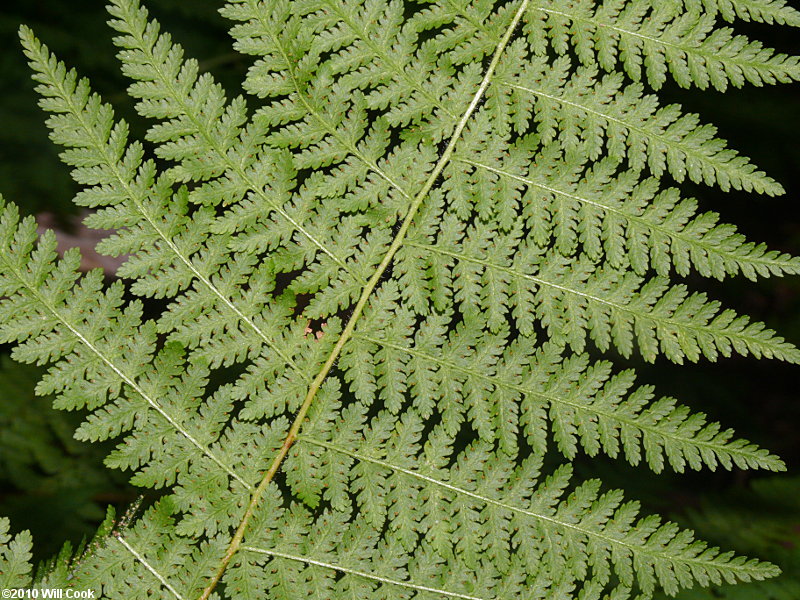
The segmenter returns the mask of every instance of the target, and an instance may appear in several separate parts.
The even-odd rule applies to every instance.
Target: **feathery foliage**
[[[74,202],[92,209],[87,225],[116,231],[97,248],[125,260],[111,284],[96,270],[81,276],[77,251],[58,257],[53,233],[37,236],[35,223],[5,203],[0,212],[0,331],[18,361],[50,365],[35,390],[56,396],[56,407],[90,413],[74,434],[83,441],[117,440],[105,464],[131,472],[131,483],[165,492],[142,516],[109,523],[88,547],[51,565],[36,584],[98,589],[109,598],[573,598],[647,598],[693,586],[766,579],[778,568],[710,546],[671,522],[640,514],[639,505],[595,480],[573,482],[570,461],[580,453],[606,455],[654,469],[751,468],[783,471],[782,460],[635,380],[634,373],[593,357],[597,350],[681,362],[746,354],[800,363],[800,350],[766,327],[671,279],[673,274],[773,276],[800,273],[800,260],[752,242],[674,187],[686,180],[772,196],[783,187],[717,138],[716,128],[651,94],[670,77],[682,86],[725,87],[800,80],[799,59],[778,54],[718,23],[743,19],[798,26],[800,14],[779,0],[573,1],[230,0],[223,8],[238,52],[255,57],[240,97],[232,98],[133,0],[111,0],[109,22],[138,112],[151,123],[143,141],[131,140],[127,124],[24,26],[20,33],[52,135],[81,190]],[[4,573],[26,573],[28,539],[22,535],[4,549]],[[564,462],[556,467],[544,459],[551,448]]]

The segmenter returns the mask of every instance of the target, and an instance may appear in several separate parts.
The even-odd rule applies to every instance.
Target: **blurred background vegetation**
[[[606,484],[624,486],[629,496],[641,499],[646,508],[669,516],[696,529],[709,540],[779,563],[786,573],[778,580],[763,584],[685,593],[685,600],[728,598],[738,600],[795,600],[800,597],[800,408],[797,388],[799,368],[775,362],[736,358],[681,367],[663,362],[653,366],[618,359],[639,369],[640,381],[654,383],[661,394],[672,395],[780,455],[787,463],[790,473],[777,476],[741,471],[654,475],[643,469],[631,469],[619,461],[595,459],[578,464],[581,476],[602,478]],[[131,125],[135,137],[143,132],[145,123],[136,118],[117,64],[101,0],[2,0],[0,20],[0,192],[26,212],[79,238],[83,234],[71,200],[77,189],[49,140],[16,35],[19,24],[25,23],[68,64],[76,67]],[[101,462],[108,448],[76,442],[71,435],[82,415],[53,411],[49,399],[32,395],[40,369],[13,364],[0,346],[0,515],[10,516],[15,530],[30,529],[35,537],[40,560],[52,555],[66,538],[76,542],[96,528],[110,503],[123,511],[140,493],[126,484],[126,474],[106,470]],[[800,118],[800,85],[713,92],[670,88],[661,91],[662,99],[678,102],[719,126],[722,137],[785,185],[787,195],[776,199],[687,185],[684,190],[700,199],[702,209],[718,211],[752,239],[793,254],[800,254]],[[231,50],[225,22],[216,12],[221,0],[147,0],[147,6],[179,43],[235,95],[248,62]],[[720,284],[692,276],[690,284],[767,323],[796,344],[800,344],[800,278],[762,280],[756,285],[740,277]],[[799,30],[739,23],[738,29],[784,52],[800,54]]]

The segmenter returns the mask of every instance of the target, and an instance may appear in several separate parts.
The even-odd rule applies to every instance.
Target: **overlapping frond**
[[[3,516],[0,520],[0,586],[4,589],[20,589],[28,587],[31,581],[33,568],[31,563],[33,542],[29,532],[23,532],[11,537],[9,531],[11,522]]]
[[[250,98],[232,98],[133,0],[112,0],[109,10],[122,65],[155,154],[153,160],[96,94],[24,28],[22,38],[55,142],[83,189],[75,201],[96,210],[87,223],[116,231],[99,250],[128,257],[110,285],[98,271],[79,276],[75,251],[57,259],[51,233],[37,241],[34,222],[3,205],[0,232],[0,332],[18,360],[52,365],[37,391],[55,394],[58,407],[90,411],[77,436],[91,441],[121,438],[106,464],[132,471],[135,484],[165,489],[165,497],[135,523],[120,524],[70,567],[69,584],[100,588],[108,597],[243,598],[565,598],[622,600],[701,584],[764,579],[776,573],[774,566],[723,552],[652,516],[595,481],[571,484],[570,459],[602,453],[654,469],[785,468],[780,459],[635,380],[633,372],[588,356],[593,348],[681,362],[741,353],[800,362],[800,351],[771,330],[668,278],[671,273],[755,277],[800,273],[799,259],[748,240],[663,180],[688,181],[774,195],[783,188],[717,138],[715,128],[644,91],[662,86],[668,70],[679,85],[700,87],[771,83],[800,77],[797,58],[777,54],[714,23],[742,19],[798,25],[797,13],[780,0],[556,1],[232,0],[224,7],[237,51],[256,57],[243,85]],[[568,462],[541,477],[543,459],[551,446]]]
[[[526,16],[524,28],[531,46],[537,54],[544,55],[551,50],[560,55],[575,53],[583,65],[598,65],[610,72],[620,68],[632,79],[646,81],[655,89],[659,89],[669,76],[684,88],[694,85],[704,89],[710,86],[723,91],[730,85],[740,87],[746,83],[761,85],[800,79],[800,63],[797,58],[776,52],[759,42],[734,33],[733,28],[717,26],[717,15],[730,22],[736,18],[800,26],[800,13],[780,1],[758,0],[668,0],[655,2],[651,0],[580,0],[566,4],[557,0],[535,0]],[[499,38],[492,2],[436,1],[419,16],[421,28],[435,28],[446,22],[458,22],[462,27],[440,34],[441,43],[453,47],[455,61],[466,62],[491,51]]]

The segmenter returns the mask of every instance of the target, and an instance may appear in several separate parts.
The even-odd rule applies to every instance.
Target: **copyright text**
[[[84,589],[40,588],[7,588],[2,590],[2,599],[92,599],[96,597],[94,590]]]

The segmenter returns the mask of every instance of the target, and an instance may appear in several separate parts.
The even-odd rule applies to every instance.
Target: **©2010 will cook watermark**
[[[97,597],[95,591],[90,589],[50,588],[7,588],[2,590],[2,599],[92,599]]]

